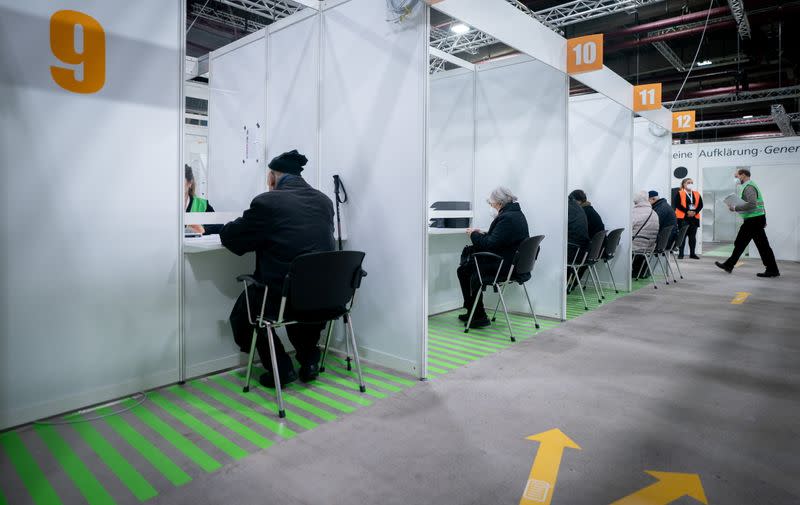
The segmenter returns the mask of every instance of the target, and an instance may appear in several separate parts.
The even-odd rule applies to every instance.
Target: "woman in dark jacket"
[[[497,214],[487,232],[472,228],[466,230],[473,245],[467,248],[462,256],[462,264],[458,267],[457,272],[464,300],[464,308],[470,310],[480,289],[480,285],[474,259],[470,257],[470,253],[489,252],[501,256],[503,260],[500,279],[507,275],[520,243],[529,237],[528,223],[517,202],[518,198],[505,187],[499,187],[491,193],[488,202]],[[497,273],[499,261],[479,257],[480,274],[484,279],[488,278],[493,279]],[[481,299],[478,303],[470,328],[486,327],[490,324]],[[469,314],[461,314],[458,318],[465,322]]]

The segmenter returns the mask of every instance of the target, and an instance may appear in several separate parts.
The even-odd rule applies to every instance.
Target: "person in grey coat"
[[[634,206],[632,216],[633,244],[632,248],[634,252],[647,252],[651,250],[655,244],[660,227],[660,223],[658,215],[649,202],[647,194],[643,191],[638,193],[634,197]]]

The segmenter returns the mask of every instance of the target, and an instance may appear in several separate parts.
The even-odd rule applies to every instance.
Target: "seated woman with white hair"
[[[492,191],[487,201],[492,208],[495,217],[486,233],[476,228],[468,228],[467,233],[472,243],[471,247],[466,248],[457,272],[464,300],[464,308],[470,310],[480,289],[480,285],[474,261],[468,255],[477,252],[488,252],[496,254],[503,258],[501,278],[507,275],[517,250],[521,242],[529,237],[528,223],[517,202],[518,198],[507,188],[501,186]],[[470,328],[476,328],[488,326],[490,322],[484,308],[482,299],[478,303]],[[493,279],[497,272],[499,262],[480,257],[481,277]],[[469,313],[458,316],[460,320],[467,321]]]

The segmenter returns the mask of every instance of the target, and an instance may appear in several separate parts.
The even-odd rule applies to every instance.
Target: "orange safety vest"
[[[688,208],[687,203],[687,194],[685,190],[681,189],[679,193],[681,204],[684,208]],[[685,212],[677,208],[675,209],[676,219],[685,219]],[[692,191],[695,204],[695,208],[697,206],[700,200],[700,194],[696,191]],[[694,218],[698,219],[702,218],[699,213],[694,216]]]

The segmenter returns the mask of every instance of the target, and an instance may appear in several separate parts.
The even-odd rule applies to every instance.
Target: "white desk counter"
[[[466,235],[466,228],[434,228],[428,227],[428,235],[458,235],[456,234]]]
[[[207,235],[199,237],[184,237],[184,253],[187,254],[199,253],[226,249],[221,243],[220,235],[216,234],[211,235]]]

